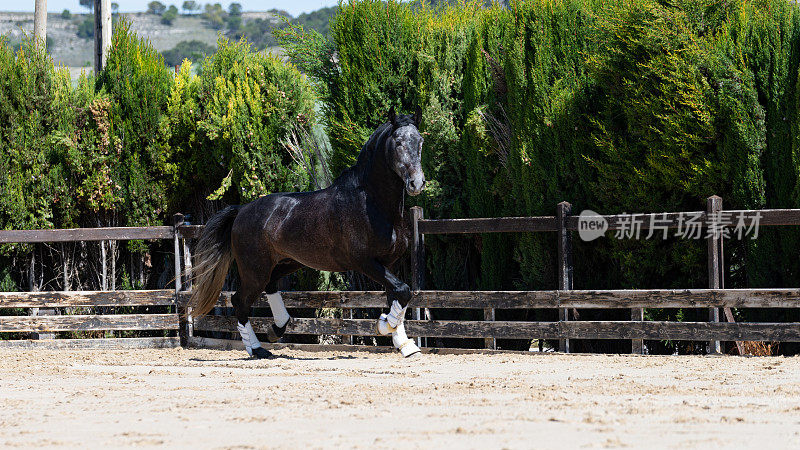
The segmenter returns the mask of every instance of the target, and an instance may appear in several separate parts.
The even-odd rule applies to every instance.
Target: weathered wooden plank
[[[631,341],[632,345],[632,349],[631,353],[636,354],[644,354],[644,341],[641,339],[635,339]],[[630,310],[631,314],[631,321],[644,321],[644,308],[633,308]]]
[[[0,292],[0,308],[41,308],[64,307],[115,306],[147,306],[170,305],[175,304],[174,290],[141,290],[139,291],[65,291],[35,292]]]
[[[28,316],[0,316],[0,332],[82,331],[109,330],[178,330],[178,314],[121,314],[119,315],[73,315],[34,317]]]
[[[176,348],[180,346],[180,341],[178,337],[145,337],[141,338],[111,338],[89,339],[60,339],[38,340],[0,340],[0,348],[51,349],[128,349],[151,348]]]
[[[263,347],[272,350],[291,349],[312,352],[351,352],[356,351],[372,353],[399,353],[393,346],[354,345],[340,344],[312,344],[278,343],[274,344],[262,343]],[[537,356],[542,354],[525,351],[508,350],[472,349],[450,348],[421,348],[422,354],[447,354],[451,355],[474,354],[523,354]],[[240,339],[231,340],[200,337],[194,336],[189,339],[189,346],[199,348],[211,348],[223,350],[245,350]]]
[[[639,213],[590,216],[601,218],[607,222],[609,230],[618,230],[623,229],[627,230],[636,229],[643,231],[648,231],[651,227],[655,230],[678,228],[687,226],[687,221],[691,220],[701,227],[705,225],[705,213],[701,211],[694,211],[692,212],[650,213]],[[582,219],[580,215],[573,215],[567,219],[567,228],[571,230],[578,230]],[[646,233],[640,237],[643,238],[648,234]]]
[[[556,216],[558,220],[557,258],[558,270],[558,290],[572,290],[573,286],[573,278],[572,255],[571,233],[567,227],[567,223],[572,211],[572,205],[566,201],[558,203]],[[569,354],[570,348],[570,344],[568,339],[560,339],[558,345],[559,351]],[[559,320],[564,322],[569,320],[569,308],[559,308]]]
[[[757,222],[759,226],[795,226],[800,225],[800,209],[766,209],[762,210],[724,210],[725,214],[732,216],[734,227],[741,216],[743,220],[743,224],[749,227]]]
[[[715,226],[710,226],[707,240],[707,257],[708,287],[711,289],[718,289],[722,287],[723,269],[722,240],[721,229],[714,230]],[[714,217],[715,214],[719,215],[722,209],[722,199],[718,196],[714,195],[707,198],[707,213],[709,217]],[[713,354],[717,354],[721,353],[721,346],[720,341],[714,340],[708,341],[708,353]],[[713,307],[708,309],[709,317],[709,322],[719,322],[719,307]],[[717,219],[719,224],[723,223],[721,220]]]
[[[468,321],[421,321],[407,320],[405,324],[409,336],[464,338],[550,339],[616,339],[681,340],[736,340],[800,342],[800,323],[743,323],[677,322],[583,321],[559,322],[516,322],[502,321],[490,322]],[[374,319],[298,318],[294,318],[286,333],[297,334],[337,334],[370,336],[376,333]],[[234,332],[236,328],[235,317],[207,316],[195,321],[195,330]],[[265,333],[272,320],[265,318],[250,318],[255,332]]]
[[[177,229],[182,238],[187,239],[195,239],[199,238],[204,228],[204,225],[182,225]]]
[[[165,226],[156,226],[154,227],[117,227],[34,230],[0,230],[0,243],[24,243],[47,242],[92,241],[115,240],[126,240],[143,239],[147,240],[164,239],[171,239],[173,235],[173,227]]]
[[[543,308],[683,308],[723,307],[744,308],[800,308],[800,289],[726,289],[722,290],[702,289],[663,290],[588,290],[554,291],[422,291],[414,293],[410,306],[429,308],[520,309]],[[283,291],[282,295],[288,308],[387,308],[385,293],[381,291]],[[231,307],[230,300],[231,292],[223,292],[218,307]],[[255,307],[268,307],[266,296],[262,296],[256,303]],[[182,292],[179,297],[182,302],[188,301],[188,294]]]
[[[451,219],[441,219],[435,220],[425,219],[419,220],[419,231],[424,234],[456,234],[479,233],[518,232],[558,231],[556,218],[552,216],[542,216],[540,217],[513,217],[491,218]]]

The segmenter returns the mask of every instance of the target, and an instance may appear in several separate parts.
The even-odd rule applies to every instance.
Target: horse
[[[189,302],[194,318],[207,314],[217,302],[231,263],[235,259],[241,285],[231,299],[237,321],[237,329],[248,354],[255,358],[269,358],[273,355],[261,346],[249,320],[251,306],[265,291],[274,320],[266,332],[269,343],[279,342],[291,319],[278,290],[279,279],[304,267],[334,272],[357,271],[385,287],[389,312],[381,314],[375,325],[378,335],[392,335],[393,344],[405,358],[421,351],[406,334],[403,323],[412,294],[409,286],[387,269],[407,251],[411,233],[408,217],[404,213],[405,194],[415,196],[421,193],[426,183],[421,163],[423,139],[418,130],[422,112],[418,106],[413,115],[399,115],[391,108],[386,122],[377,128],[363,146],[354,166],[347,169],[327,188],[309,192],[277,193],[263,196],[245,205],[227,207],[209,219],[197,243],[197,257],[193,280],[194,288]]]

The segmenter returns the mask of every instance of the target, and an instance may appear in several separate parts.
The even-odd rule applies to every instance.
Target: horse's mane
[[[415,124],[413,115],[402,115],[397,117],[394,126],[388,122],[382,124],[375,130],[360,151],[356,164],[346,169],[333,183],[352,181],[353,182],[363,181],[367,175],[371,172],[375,158],[376,150],[383,147],[386,140],[394,129],[409,125]]]

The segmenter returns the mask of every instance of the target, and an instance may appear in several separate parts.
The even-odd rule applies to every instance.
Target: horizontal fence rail
[[[405,320],[407,333],[416,336],[458,338],[474,338],[489,337],[509,339],[609,339],[688,340],[704,341],[709,339],[732,341],[736,340],[800,342],[800,323],[736,323],[688,322],[575,321],[565,322],[467,321],[437,320],[429,321]],[[375,319],[301,318],[294,318],[285,331],[290,334],[339,334],[361,336],[376,336]],[[195,321],[195,330],[236,332],[236,318],[227,316],[205,316]],[[272,323],[271,319],[252,317],[251,322],[256,333],[266,333]]]
[[[119,240],[149,240],[172,239],[175,234],[174,228],[169,226],[158,226],[154,227],[118,227],[96,228],[59,229],[41,230],[0,230],[0,243],[32,243],[55,242],[90,241]]]
[[[123,331],[146,330],[179,330],[178,314],[130,314],[96,315],[26,316],[0,316],[0,332],[43,332],[66,331],[98,331],[119,330]]]
[[[430,321],[406,320],[407,331],[413,335],[428,337],[518,339],[579,339],[716,340],[765,340],[800,342],[800,323],[753,323],[598,321],[548,322],[502,321]],[[737,307],[772,308],[797,307],[800,301],[800,289],[750,289],[728,290],[694,289],[684,290],[544,291],[422,291],[414,293],[413,306],[432,308],[516,309],[549,308],[609,308],[656,307],[660,308]],[[378,291],[288,291],[282,293],[287,308],[386,308],[385,293]],[[286,330],[290,334],[332,334],[362,336],[377,336],[373,319],[295,318]],[[201,331],[236,332],[235,318],[224,316],[206,316],[195,320],[194,328]],[[251,321],[256,332],[267,332],[271,319],[253,317]],[[224,292],[216,306],[230,307],[231,292]],[[269,307],[265,294],[253,306]],[[188,301],[188,295],[181,293],[180,302]]]
[[[655,290],[609,290],[533,291],[420,291],[413,293],[411,303],[413,307],[432,308],[484,309],[587,308],[695,308],[718,307],[751,308],[800,308],[800,289],[709,289]],[[384,291],[283,291],[282,296],[287,308],[387,308],[387,301]],[[232,307],[230,299],[234,292],[223,292],[218,303],[217,307]],[[264,308],[269,307],[265,293],[253,305]],[[189,294],[180,293],[179,302],[188,303]]]
[[[554,232],[559,230],[557,218],[553,216],[542,216],[538,217],[515,217],[456,219],[419,219],[419,232],[423,234],[472,234],[518,232]],[[687,212],[657,213],[646,213],[611,215],[592,215],[587,218],[599,218],[607,221],[609,230],[617,230],[630,227],[631,222],[637,223],[642,230],[668,228],[672,229],[687,226],[687,220],[692,219],[692,223],[706,228],[710,222],[707,212],[702,211],[691,211]],[[750,226],[757,222],[761,226],[800,226],[800,209],[773,209],[771,210],[721,210],[726,217],[734,221],[729,227],[736,226],[740,217],[744,226]],[[572,215],[567,218],[566,228],[572,231],[579,230],[580,216]]]
[[[28,308],[85,307],[100,306],[104,307],[121,306],[162,306],[175,305],[175,294],[173,290],[141,290],[137,291],[67,291],[45,292],[0,292],[0,308]]]

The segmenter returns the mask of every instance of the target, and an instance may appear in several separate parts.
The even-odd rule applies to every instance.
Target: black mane
[[[361,149],[357,159],[356,164],[348,168],[338,177],[334,180],[333,184],[364,181],[366,176],[370,173],[375,162],[376,149],[383,149],[388,138],[395,129],[410,125],[415,125],[414,115],[402,115],[397,117],[394,126],[389,122],[382,124],[375,130]]]

